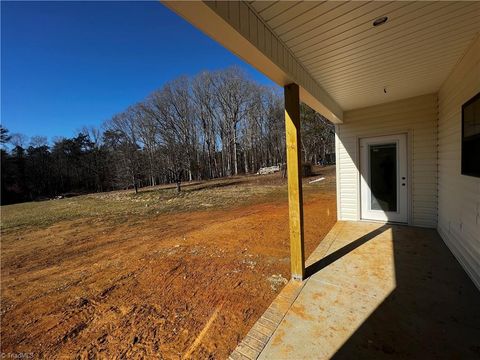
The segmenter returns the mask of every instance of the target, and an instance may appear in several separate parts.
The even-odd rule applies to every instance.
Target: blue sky
[[[194,75],[203,70],[213,70],[235,65],[243,67],[252,78],[267,85],[274,85],[271,81],[162,5],[156,2],[1,2],[1,124],[13,133],[23,133],[28,136],[45,135],[50,139],[55,136],[71,136],[84,125],[98,125],[126,107],[144,98],[167,81],[181,75]]]

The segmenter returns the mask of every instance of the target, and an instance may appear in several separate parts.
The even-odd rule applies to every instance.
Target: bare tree
[[[222,144],[226,153],[227,167],[227,175],[232,175],[232,165],[234,174],[238,175],[237,131],[237,127],[245,113],[248,104],[250,85],[244,74],[239,68],[233,67],[217,73],[215,84],[215,94],[218,100],[220,110],[222,118],[221,126]]]
[[[25,134],[19,133],[15,133],[11,134],[9,141],[14,147],[21,147],[25,149],[26,148],[28,143],[29,143],[29,138]]]
[[[158,128],[158,141],[162,152],[163,152],[166,165],[171,176],[177,185],[177,191],[180,192],[182,179],[185,173],[188,173],[188,180],[192,179],[193,166],[195,158],[196,142],[196,132],[192,106],[189,89],[189,84],[186,78],[181,78],[176,81],[167,84],[163,89],[152,94],[145,109],[148,114],[156,121]]]
[[[49,145],[48,144],[48,140],[47,137],[43,136],[37,136],[39,135],[31,137],[29,145],[36,148]]]
[[[208,168],[207,173],[209,178],[213,178],[219,176],[218,167],[216,156],[217,132],[218,104],[215,94],[214,80],[211,73],[207,72],[203,72],[194,78],[192,86],[193,96],[193,102],[195,109],[195,116],[199,118],[202,132],[200,136],[200,140],[203,145],[203,151],[207,153],[207,162]]]
[[[138,136],[136,131],[138,119],[138,109],[134,106],[128,108],[125,112],[115,115],[109,122],[107,126],[108,130],[104,133],[104,141],[112,148],[117,159],[117,180],[124,186],[131,184],[137,194],[139,185],[140,175],[142,171],[140,149],[137,140]]]
[[[147,106],[145,102],[136,105],[137,116],[136,129],[140,145],[143,149],[146,156],[146,161],[148,168],[147,170],[148,174],[148,179],[151,186],[155,186],[157,183],[158,163],[156,158],[158,150],[159,137],[158,124],[154,115]]]
[[[334,151],[334,125],[322,116],[306,106],[302,104],[301,110],[302,128],[302,151],[304,159],[304,162],[310,162],[316,164],[324,164],[327,162],[326,155]]]

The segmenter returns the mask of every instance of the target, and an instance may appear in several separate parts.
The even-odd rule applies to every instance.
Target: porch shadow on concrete
[[[339,249],[334,252],[329,254],[323,258],[317,261],[310,264],[305,270],[306,278],[309,278],[321,270],[349,253],[358,247],[362,245],[376,236],[379,235],[389,227],[385,225],[364,235]]]
[[[358,222],[338,222],[307,261],[309,277],[297,290],[288,307],[284,307],[283,316],[276,316],[277,322],[272,328],[271,335],[257,354],[253,352],[248,353],[248,342],[240,344],[242,358],[279,359],[373,359],[435,358],[440,359],[463,358],[467,359],[480,358],[480,293],[458,263],[435,230],[395,225]]]
[[[353,353],[358,358],[412,358],[461,359],[480,358],[480,293],[435,230],[386,225],[392,236],[395,277],[395,288],[337,351],[334,355],[334,359],[350,359]]]

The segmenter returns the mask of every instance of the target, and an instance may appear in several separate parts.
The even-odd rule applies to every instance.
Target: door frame
[[[357,151],[358,188],[358,220],[360,221],[390,223],[394,223],[408,225],[412,225],[412,190],[413,186],[412,179],[413,181],[412,171],[411,146],[412,132],[407,130],[408,131],[401,131],[392,133],[380,134],[376,133],[366,136],[356,136],[357,144]],[[405,141],[404,145],[405,149],[405,162],[407,187],[405,197],[406,195],[405,213],[405,221],[399,221],[384,219],[368,219],[363,218],[363,206],[362,202],[364,198],[362,188],[362,169],[364,158],[363,160],[362,146],[361,144],[362,140],[377,139],[380,141],[388,141],[388,138],[394,138],[399,136],[404,136]]]

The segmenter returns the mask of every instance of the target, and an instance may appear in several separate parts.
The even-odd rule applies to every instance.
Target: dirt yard
[[[1,356],[18,356],[20,352],[24,358],[98,358],[225,359],[282,288],[289,276],[288,212],[285,180],[275,175],[236,177],[225,180],[193,183],[185,186],[180,196],[169,186],[145,189],[136,195],[129,191],[90,195],[73,198],[15,205],[2,207],[1,270]],[[318,169],[316,175],[304,180],[306,253],[310,254],[336,221],[335,168]],[[326,177],[324,181],[308,183],[321,176]]]

